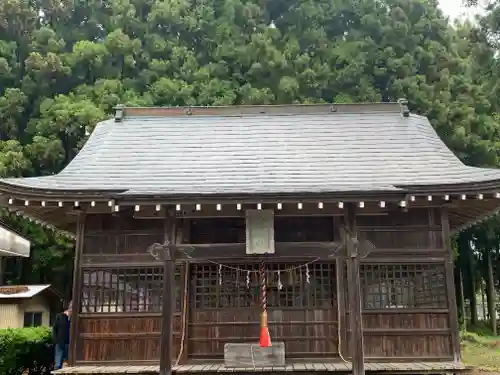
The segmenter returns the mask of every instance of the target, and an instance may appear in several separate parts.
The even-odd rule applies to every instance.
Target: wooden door
[[[285,342],[287,358],[332,357],[338,355],[338,332],[335,264],[314,262],[279,263],[270,261],[266,264],[268,311],[271,340]],[[188,350],[190,358],[223,358],[224,343],[233,342],[259,342],[260,304],[259,263],[233,264],[225,264],[207,263],[191,265],[190,308],[190,317],[188,335]]]

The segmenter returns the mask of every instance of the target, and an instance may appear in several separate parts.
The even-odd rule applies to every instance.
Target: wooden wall
[[[369,241],[374,247],[370,252],[362,255],[361,275],[365,353],[367,360],[384,359],[438,358],[447,359],[452,355],[448,299],[444,266],[446,253],[443,243],[439,209],[420,208],[377,216],[357,216],[357,223],[361,242]],[[162,263],[152,258],[146,250],[152,243],[164,241],[164,225],[162,220],[154,219],[137,220],[127,216],[93,215],[87,217],[81,269],[82,289],[81,314],[78,320],[77,362],[158,362],[160,354]],[[350,354],[349,306],[347,299],[347,285],[343,259],[335,258],[313,262],[306,269],[303,265],[312,259],[307,256],[307,241],[339,241],[340,217],[329,221],[315,219],[314,231],[279,237],[291,240],[278,245],[281,258],[268,258],[268,293],[270,330],[273,341],[284,341],[288,358],[319,357],[333,359]],[[224,342],[258,341],[260,308],[259,300],[258,262],[241,261],[242,253],[238,261],[194,261],[188,266],[184,263],[179,264],[176,276],[176,305],[174,337],[174,361],[179,354],[183,342],[182,360],[222,358]],[[187,220],[179,220],[179,227],[186,228],[182,242],[190,243],[189,232],[197,233],[197,243],[211,233],[198,223],[194,225]],[[283,260],[287,250],[304,255],[303,259]],[[299,253],[293,242],[294,238],[304,242]],[[239,239],[239,225],[235,225],[232,237]],[[332,225],[332,230],[316,230],[322,225]]]
[[[440,209],[417,209],[407,213],[403,212],[386,217],[357,217],[357,226],[362,238],[371,242],[375,247],[371,253],[363,256],[360,272],[362,299],[362,316],[364,337],[365,359],[370,360],[383,360],[389,358],[404,360],[412,359],[449,359],[453,356],[452,347],[452,328],[450,324],[445,264],[447,251],[443,246]],[[346,310],[349,315],[349,306],[346,298]],[[350,342],[345,347],[348,354]],[[346,319],[348,331],[349,319]]]
[[[284,263],[280,262],[267,264],[268,289],[267,294],[271,338],[275,341],[284,341],[288,358],[332,356],[337,354],[337,318],[335,268],[334,263],[317,263],[304,267],[302,263]],[[258,263],[237,263],[220,269],[216,264],[193,264],[191,272],[190,309],[190,321],[188,335],[189,358],[223,358],[223,350],[225,342],[258,342],[260,317],[259,284]]]

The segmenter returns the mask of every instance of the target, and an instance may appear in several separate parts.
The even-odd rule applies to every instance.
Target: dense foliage
[[[37,328],[9,329],[0,329],[0,373],[4,375],[23,375],[27,369],[31,375],[49,375],[53,367],[53,347],[51,343],[51,333],[48,328],[41,327]]]
[[[475,165],[500,165],[500,91],[496,58],[495,30],[466,24],[451,26],[438,9],[436,0],[109,0],[62,1],[46,0],[2,0],[0,6],[0,174],[11,176],[50,174],[58,171],[72,159],[96,122],[110,114],[111,108],[118,103],[134,105],[222,105],[226,104],[391,101],[406,96],[413,111],[426,115],[449,146],[466,162]],[[51,282],[69,294],[71,267],[71,244],[19,219],[13,224],[36,239],[33,259],[24,266],[35,271],[22,273],[23,282]],[[494,25],[494,11],[484,24]],[[468,240],[458,242],[468,247]]]

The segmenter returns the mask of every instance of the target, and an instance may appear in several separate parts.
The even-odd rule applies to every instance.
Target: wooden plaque
[[[246,254],[274,254],[275,250],[274,243],[274,210],[246,210]]]

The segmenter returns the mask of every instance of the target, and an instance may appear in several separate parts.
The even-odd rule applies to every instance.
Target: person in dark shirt
[[[55,346],[55,361],[54,365],[55,370],[61,369],[63,366],[63,362],[68,360],[69,345],[70,339],[70,329],[72,308],[71,301],[67,308],[61,313],[57,314],[54,324],[52,333]]]

